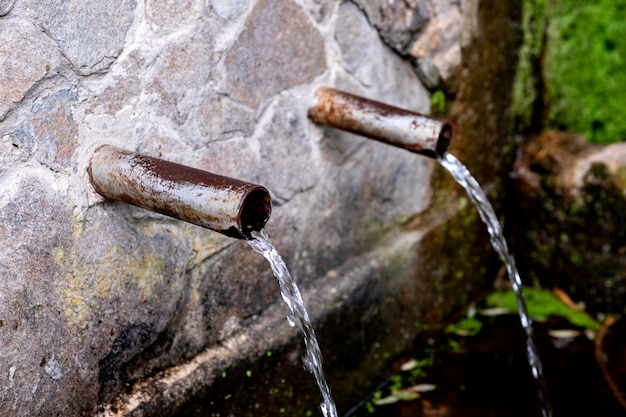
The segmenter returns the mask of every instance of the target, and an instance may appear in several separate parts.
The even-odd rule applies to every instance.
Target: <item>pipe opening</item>
[[[431,117],[331,88],[321,87],[316,91],[308,113],[309,118],[317,124],[340,129],[367,137],[420,154],[433,158],[443,156],[447,151],[450,145],[452,137],[452,126],[444,121]]]
[[[448,123],[444,123],[440,132],[439,135],[435,150],[438,156],[443,156],[448,150],[450,146],[452,138],[452,126]]]
[[[270,217],[272,207],[271,198],[268,192],[265,188],[261,187],[253,190],[244,197],[240,211],[241,227],[241,232],[244,237],[249,237],[252,231],[258,231],[262,230]]]

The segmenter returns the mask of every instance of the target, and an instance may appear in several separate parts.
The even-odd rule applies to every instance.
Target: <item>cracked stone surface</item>
[[[7,112],[23,99],[30,89],[40,80],[54,73],[60,62],[60,56],[53,43],[30,23],[23,19],[4,18],[0,20],[0,66],[2,70],[0,74],[0,121],[6,116]]]
[[[68,58],[76,70],[83,74],[88,74],[101,71],[108,67],[119,54],[123,48],[126,32],[133,20],[134,0],[112,0],[96,2],[92,1],[78,2],[70,0],[53,0],[45,3],[37,1],[28,1],[27,6],[32,18],[49,33],[52,38],[58,43],[60,49]]]
[[[353,3],[357,5],[364,12],[372,26],[379,30],[382,38],[387,44],[401,53],[405,55],[415,37],[430,19],[429,2],[426,0],[394,0],[383,2],[382,3],[376,0],[354,0]]]

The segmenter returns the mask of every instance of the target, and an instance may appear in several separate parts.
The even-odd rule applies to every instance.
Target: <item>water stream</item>
[[[312,325],[305,307],[298,287],[281,257],[269,240],[266,231],[252,232],[252,238],[247,240],[248,244],[257,252],[264,256],[270,264],[273,272],[279,283],[281,294],[291,313],[287,318],[290,325],[298,327],[303,334],[306,351],[302,359],[305,369],[314,375],[324,402],[319,405],[324,417],[339,417],[323,372],[321,351]]]
[[[532,320],[529,315],[522,291],[522,282],[514,259],[510,252],[494,210],[481,187],[465,166],[452,155],[447,152],[443,157],[438,158],[439,162],[466,191],[469,198],[478,210],[480,217],[487,227],[491,243],[505,265],[516,299],[521,323],[526,335],[526,349],[528,361],[534,378],[537,382],[538,392],[543,417],[552,417],[552,411],[548,398],[548,392],[539,356],[533,340]],[[312,325],[296,282],[291,276],[284,262],[269,240],[266,231],[257,232],[252,232],[251,238],[247,239],[249,245],[268,260],[274,275],[278,280],[282,297],[292,313],[286,317],[291,326],[297,326],[303,334],[306,351],[302,359],[304,368],[314,376],[323,399],[320,408],[324,417],[339,417],[323,372],[321,351]]]
[[[533,338],[532,321],[528,312],[522,290],[522,282],[514,259],[508,250],[508,246],[493,208],[479,184],[464,165],[451,154],[447,153],[442,157],[438,158],[439,163],[450,172],[458,184],[465,189],[469,198],[477,208],[481,218],[487,227],[490,237],[491,244],[505,264],[511,285],[516,297],[521,324],[526,334],[526,349],[528,361],[533,375],[537,383],[539,399],[541,404],[543,417],[552,417],[552,410],[548,398],[548,392],[539,356]]]

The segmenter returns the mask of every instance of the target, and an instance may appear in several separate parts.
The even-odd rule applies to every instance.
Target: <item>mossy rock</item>
[[[593,143],[612,143],[626,140],[626,119],[619,117],[621,110],[626,107],[626,91],[622,88],[626,83],[626,27],[623,23],[626,18],[626,0],[601,0],[596,2],[529,0],[524,0],[524,45],[521,50],[515,89],[513,110],[517,120],[517,130],[538,132],[547,127],[582,134]]]
[[[582,2],[569,0],[549,3],[546,12],[548,16],[547,36],[544,65],[544,75],[546,86],[546,94],[549,105],[547,113],[548,123],[554,127],[563,127],[570,131],[584,134],[591,142],[602,143],[616,142],[626,140],[626,119],[619,116],[626,106],[626,92],[623,87],[626,83],[626,27],[623,23],[626,19],[626,0],[602,0],[595,2]]]
[[[523,277],[548,288],[557,287],[564,289],[576,301],[583,301],[590,312],[623,314],[626,308],[626,219],[623,215],[626,210],[626,189],[622,187],[622,177],[626,163],[626,144],[622,143],[605,146],[587,144],[582,137],[558,132],[546,132],[522,145],[514,168],[513,185],[517,193],[510,206],[507,233]]]

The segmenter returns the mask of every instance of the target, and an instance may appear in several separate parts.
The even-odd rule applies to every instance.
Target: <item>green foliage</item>
[[[545,84],[545,97],[548,108],[547,122],[550,126],[578,133],[583,133],[591,142],[604,143],[622,141],[626,139],[626,118],[621,116],[626,106],[626,26],[626,0],[600,0],[592,2],[577,0],[561,0],[549,2],[546,9],[546,15],[548,20],[546,49],[543,64],[543,73]]]
[[[519,61],[513,91],[512,113],[515,117],[517,131],[538,131],[547,127],[583,134],[591,141],[597,143],[612,143],[626,140],[626,118],[619,116],[626,105],[626,46],[626,0],[600,0],[593,2],[578,0],[522,0],[522,25],[524,41],[519,53]],[[546,126],[531,126],[532,123],[541,123]]]
[[[522,130],[528,129],[532,121],[532,114],[535,101],[539,99],[542,92],[538,91],[536,78],[541,75],[535,73],[536,69],[532,67],[538,62],[543,51],[543,39],[545,27],[545,0],[522,0],[522,27],[524,40],[519,52],[519,61],[513,88],[513,94],[512,111],[518,122],[518,128]]]
[[[472,336],[477,335],[480,331],[482,327],[483,323],[477,319],[469,317],[465,317],[454,323],[450,324],[446,327],[445,332],[459,335],[464,336]]]
[[[573,310],[563,303],[548,290],[542,290],[530,288],[524,288],[523,292],[524,294],[529,313],[533,320],[541,322],[545,321],[550,315],[563,317],[569,321],[573,325],[589,329],[596,330],[600,329],[600,324],[583,312]],[[486,303],[488,307],[493,307],[504,308],[512,312],[517,312],[517,304],[514,292],[511,290],[503,292],[494,292],[487,297]]]
[[[436,90],[431,97],[431,110],[434,114],[439,116],[445,114],[446,110],[446,96],[443,90]]]

